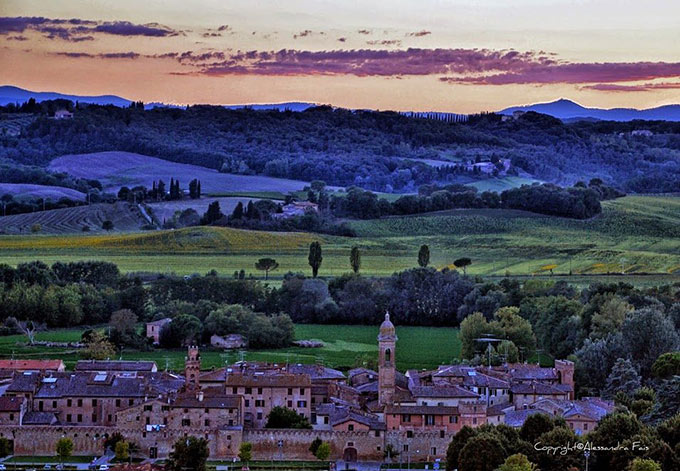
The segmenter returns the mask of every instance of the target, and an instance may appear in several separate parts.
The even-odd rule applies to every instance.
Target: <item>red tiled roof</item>
[[[21,410],[21,406],[24,398],[12,397],[6,397],[2,396],[0,399],[0,412],[17,412]]]
[[[0,369],[27,370],[50,370],[54,371],[63,370],[64,364],[62,360],[19,360],[5,359],[0,361]]]

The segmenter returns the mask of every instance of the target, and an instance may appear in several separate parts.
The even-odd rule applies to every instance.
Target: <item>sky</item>
[[[0,83],[33,90],[85,95],[114,94],[143,102],[231,104],[303,101],[353,108],[429,111],[433,110],[466,113],[498,110],[510,106],[568,98],[587,106],[647,108],[680,102],[680,2],[664,0],[342,0],[332,1],[310,0],[0,0]]]

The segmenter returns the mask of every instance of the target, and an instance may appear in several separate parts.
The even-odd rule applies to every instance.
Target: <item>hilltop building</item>
[[[4,394],[0,395],[0,436],[11,437],[14,455],[53,455],[55,442],[64,435],[74,440],[74,454],[95,455],[103,453],[103,442],[116,431],[137,445],[143,457],[166,458],[177,440],[190,435],[207,438],[212,459],[234,459],[243,440],[252,443],[255,459],[312,459],[308,444],[317,437],[331,445],[331,459],[360,460],[382,460],[387,449],[397,450],[413,462],[445,457],[448,442],[464,426],[476,427],[486,424],[506,424],[518,428],[532,414],[543,413],[563,417],[576,433],[588,433],[603,416],[613,411],[614,403],[597,398],[574,399],[574,363],[559,359],[551,369],[523,363],[492,366],[444,365],[434,370],[410,370],[403,374],[396,369],[398,335],[388,313],[378,331],[378,372],[361,367],[345,373],[322,365],[239,362],[220,369],[202,371],[199,347],[188,346],[183,376],[158,371],[154,362],[108,361],[79,361],[73,371],[66,372],[61,361],[8,360],[0,361]],[[266,429],[267,417],[274,406],[286,407],[307,418],[312,427],[308,430]]]

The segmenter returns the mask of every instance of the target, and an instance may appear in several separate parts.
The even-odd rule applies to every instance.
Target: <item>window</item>
[[[204,424],[207,427],[211,426],[210,425],[210,421],[209,419],[205,419]]]
[[[328,416],[324,416],[324,424],[329,424],[329,418]]]
[[[168,420],[167,417],[164,417],[163,420],[163,424],[166,425],[168,424]]]
[[[98,402],[97,399],[92,399],[92,404],[93,408],[95,405],[96,407]]]
[[[186,418],[183,418],[181,422],[181,425],[184,427],[188,427],[192,424],[191,423],[190,419]]]
[[[293,401],[292,400],[288,400],[287,402],[287,406],[288,408],[292,408],[293,404]]]
[[[55,409],[57,408],[57,401],[52,401],[52,408]]]
[[[408,444],[404,444],[403,446],[403,450],[404,452],[408,452],[409,448]]]
[[[475,418],[477,417],[473,418],[473,424],[477,424],[477,418]]]
[[[426,415],[425,417],[425,421],[426,425],[430,425],[430,426],[435,424],[435,416],[433,415]]]
[[[13,421],[14,419],[14,414],[12,413],[10,413],[9,416],[10,421]]]
[[[307,407],[307,401],[301,400],[299,401],[297,401],[297,407],[299,408],[303,408]]]
[[[388,363],[391,361],[391,351],[389,348],[385,350],[385,362]]]
[[[437,450],[436,447],[431,447],[430,453],[431,455],[435,455],[437,454]]]
[[[288,395],[292,395],[293,394],[293,390],[292,388],[288,388],[288,392],[287,393]]]
[[[583,426],[584,431],[588,430],[588,424],[586,423],[584,423],[584,428]]]
[[[348,427],[348,431],[354,431],[354,426],[353,424],[349,424]]]
[[[409,414],[402,414],[402,422],[406,423],[410,423],[411,421],[411,415]]]
[[[116,407],[120,407],[121,405],[121,401],[120,399],[116,399],[115,403]]]
[[[228,424],[229,426],[233,426],[233,419],[229,419]],[[229,441],[231,439],[229,435],[228,437]]]
[[[112,415],[110,414],[108,414],[108,421],[111,422],[112,420]]]
[[[258,420],[262,420],[263,416],[262,412],[258,412],[257,414],[257,418]]]
[[[39,407],[38,406],[39,411],[43,411],[43,401],[39,401],[38,405]]]
[[[265,401],[260,399],[256,400],[255,401],[255,407],[265,407]]]
[[[449,423],[458,423],[458,416],[449,416]]]
[[[152,405],[145,405],[143,409],[145,411],[152,411],[153,409]]]
[[[72,416],[71,414],[67,414],[66,416],[66,420],[67,422],[71,422],[72,420]]]
[[[77,405],[78,407],[82,407],[83,403],[83,400],[82,399],[78,399],[77,401]]]
[[[413,432],[412,430],[408,430],[407,433],[407,438],[412,438],[413,436]]]
[[[305,388],[300,388],[300,395],[304,395],[305,393]]]
[[[440,438],[445,438],[445,432],[444,430],[440,430]]]
[[[82,422],[82,414],[78,414],[77,417],[77,422],[80,422],[78,423]]]
[[[247,399],[244,401],[245,407],[249,407],[250,405],[250,401]]]
[[[258,388],[257,390],[257,394],[260,395],[264,394],[263,393],[263,389],[262,388]]]
[[[67,407],[71,407],[72,405],[72,401],[71,399],[67,399]]]
[[[161,408],[162,411],[165,412],[169,411],[170,409],[170,407],[166,405],[163,405]]]
[[[96,414],[92,414],[92,422],[95,423],[97,422],[97,416]]]
[[[245,394],[252,394],[252,388],[250,387],[246,387],[245,390]]]
[[[238,388],[236,387],[232,387],[232,394],[237,394]]]
[[[205,413],[209,413],[209,408],[205,408],[204,411]]]
[[[375,433],[375,437],[380,437],[380,430],[376,430]]]
[[[130,407],[131,406],[134,404],[134,400],[133,399],[129,399],[128,403]]]

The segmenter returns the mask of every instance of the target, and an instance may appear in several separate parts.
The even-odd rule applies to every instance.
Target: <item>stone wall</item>
[[[343,432],[304,430],[254,430],[244,431],[243,440],[253,443],[253,458],[259,460],[278,459],[307,460],[315,458],[309,450],[310,443],[317,437],[331,445],[331,460],[343,459],[343,456],[348,449],[355,449],[358,460],[382,460],[384,447],[384,431],[377,438],[374,432],[363,431]],[[281,447],[277,446],[281,439]]]
[[[451,433],[415,431],[408,434],[404,432],[346,431],[292,430],[271,429],[253,430],[215,430],[207,432],[201,429],[146,431],[132,429],[95,426],[0,426],[0,435],[14,441],[14,455],[54,456],[56,443],[62,437],[70,437],[74,444],[73,455],[100,455],[104,452],[103,443],[108,436],[118,430],[126,439],[138,444],[142,455],[149,456],[154,452],[158,458],[167,458],[177,440],[186,436],[202,437],[208,439],[211,459],[230,459],[236,457],[242,440],[253,443],[253,458],[259,460],[311,460],[315,459],[309,450],[310,443],[317,437],[331,445],[331,460],[345,459],[353,454],[357,460],[378,461],[383,460],[386,445],[391,444],[394,449],[400,451],[400,459],[405,463],[409,457],[412,462],[431,460],[445,457],[447,447],[452,437]]]
[[[237,456],[243,432],[239,429],[231,430],[215,430],[207,433],[199,429],[177,430],[164,430],[152,432],[141,431],[137,429],[128,429],[105,427],[67,426],[32,426],[12,427],[0,426],[0,437],[6,437],[14,442],[14,455],[54,456],[57,441],[64,436],[70,438],[74,443],[73,455],[101,455],[104,450],[103,443],[109,435],[115,432],[120,432],[126,439],[138,444],[142,455],[149,456],[154,448],[158,458],[165,458],[172,450],[174,444],[177,440],[186,436],[202,437],[208,439],[211,458],[218,458],[227,459]]]

